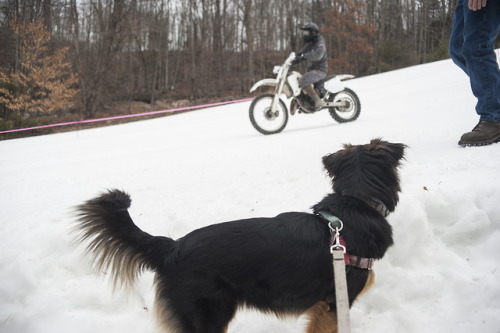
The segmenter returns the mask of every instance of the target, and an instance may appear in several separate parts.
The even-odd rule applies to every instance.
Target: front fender
[[[279,81],[275,79],[262,79],[254,84],[251,88],[250,91],[250,93],[254,92],[256,89],[262,86],[269,86],[274,87],[278,85]]]

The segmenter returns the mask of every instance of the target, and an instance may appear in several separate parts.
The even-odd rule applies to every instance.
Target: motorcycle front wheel
[[[356,120],[359,116],[361,110],[361,106],[360,101],[358,97],[355,92],[348,88],[345,88],[344,90],[330,96],[329,101],[332,102],[342,102],[343,106],[329,108],[329,112],[333,119],[340,123],[344,123],[349,122]]]
[[[249,115],[251,123],[257,131],[265,135],[280,133],[286,126],[288,121],[288,111],[284,102],[280,98],[275,112],[271,112],[271,107],[274,96],[274,94],[263,94],[254,98],[249,109]]]

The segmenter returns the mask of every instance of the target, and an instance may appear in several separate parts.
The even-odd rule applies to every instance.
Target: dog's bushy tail
[[[87,252],[93,261],[94,267],[97,271],[108,271],[113,283],[114,287],[122,286],[126,288],[132,286],[137,276],[144,271],[158,269],[175,246],[175,241],[166,237],[155,237],[139,229],[134,223],[127,210],[130,206],[131,200],[127,193],[117,190],[111,190],[76,207],[78,217],[76,229],[79,235],[79,241],[88,243]]]

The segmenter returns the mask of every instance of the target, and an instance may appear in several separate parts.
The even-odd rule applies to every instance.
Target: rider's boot
[[[312,99],[314,103],[314,110],[312,111],[316,111],[320,109],[325,105],[324,101],[320,98],[314,88],[313,84],[311,84],[303,88],[303,91],[312,98]]]

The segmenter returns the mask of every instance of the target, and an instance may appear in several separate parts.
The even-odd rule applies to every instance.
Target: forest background
[[[319,25],[328,50],[329,74],[348,73],[363,76],[447,58],[449,36],[457,0],[185,0],[0,0],[0,130],[25,127],[60,121],[84,119],[192,104],[207,101],[220,101],[249,96],[249,89],[257,80],[272,76],[272,67],[282,63],[290,51],[299,51],[302,46],[299,26],[311,21]]]

